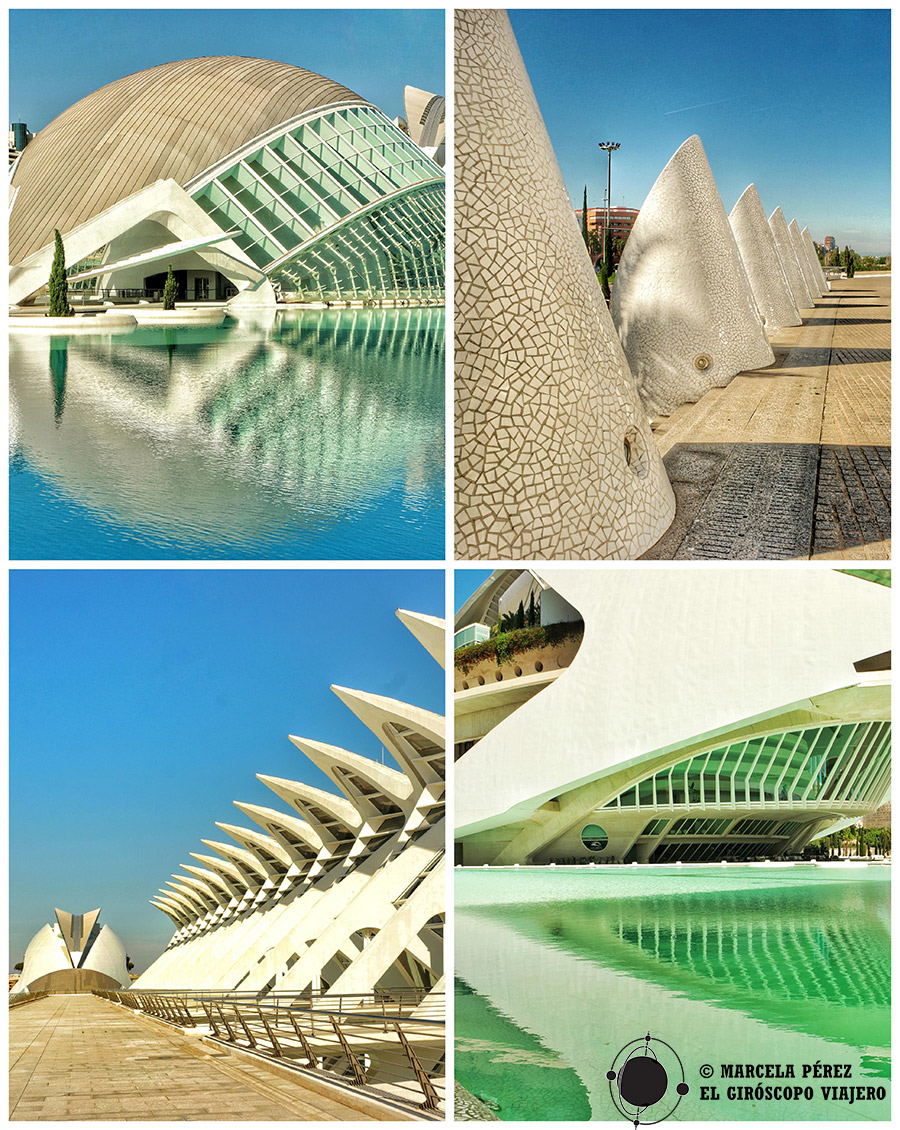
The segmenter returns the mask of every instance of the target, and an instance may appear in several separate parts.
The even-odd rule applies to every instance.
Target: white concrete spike
[[[770,335],[785,327],[802,325],[802,321],[796,306],[764,211],[755,185],[750,184],[740,198],[728,216],[759,312],[763,320],[766,332]]]
[[[403,809],[412,806],[413,785],[408,776],[389,767],[380,765],[373,760],[333,746],[290,735],[289,740],[328,776],[356,808],[362,812],[379,812],[379,805]],[[376,804],[367,801],[374,793]]]
[[[454,143],[456,147],[455,302],[457,417],[456,502],[457,555],[462,559],[635,558],[659,540],[675,516],[674,496],[572,210],[567,191],[508,18],[503,11],[481,8],[456,10]]]
[[[272,838],[243,827],[217,821],[216,826],[227,834],[259,860],[269,877],[282,874],[290,864],[291,859],[287,852]]]
[[[779,205],[769,217],[769,224],[795,303],[800,310],[812,308],[814,304],[799,263],[783,212]]]
[[[792,219],[788,226],[789,235],[808,290],[812,299],[821,296],[821,292],[811,266],[796,219]]]
[[[347,799],[298,782],[257,773],[258,779],[298,811],[316,830],[328,850],[341,854],[340,846],[352,840],[362,822],[362,817],[353,804]]]
[[[816,250],[815,245],[808,227],[804,227],[801,233],[801,237],[812,269],[820,289],[820,294],[824,295],[830,288]]]
[[[651,416],[671,414],[679,405],[697,401],[711,388],[725,386],[741,371],[765,367],[774,362],[744,267],[699,136],[693,135],[682,144],[660,174],[642,206],[618,266],[612,291],[611,312],[644,406]]]
[[[397,608],[395,615],[443,669],[445,664],[446,624],[444,619],[419,613],[412,612]]]
[[[306,821],[267,807],[235,801],[235,805],[240,811],[260,825],[289,855],[293,864],[302,863],[309,864],[317,858],[323,847],[322,839],[313,827]]]

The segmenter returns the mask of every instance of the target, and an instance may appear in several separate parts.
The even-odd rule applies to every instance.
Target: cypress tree
[[[58,230],[54,230],[55,244],[55,249],[48,286],[49,292],[49,317],[65,317],[74,315],[74,311],[69,305],[67,299],[67,277],[65,265],[65,254],[62,238]]]
[[[588,227],[587,189],[586,185],[584,189],[582,216],[582,234],[586,248],[590,249],[590,243]]]
[[[175,309],[175,305],[177,294],[177,283],[172,270],[171,264],[169,264],[167,276],[163,291],[163,309],[167,311]]]
[[[605,233],[604,238],[604,260],[607,276],[610,276],[613,272],[613,242],[611,226]]]
[[[523,601],[520,601],[516,614],[515,628],[520,629],[525,627],[525,613]]]

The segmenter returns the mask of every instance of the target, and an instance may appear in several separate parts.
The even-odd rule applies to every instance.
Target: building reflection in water
[[[139,328],[130,331],[48,337],[31,333],[11,337],[11,413],[14,423],[13,469],[32,473],[56,500],[48,512],[25,512],[11,530],[14,556],[93,556],[90,545],[37,554],[61,527],[59,510],[71,505],[142,545],[136,556],[207,555],[429,558],[443,553],[444,375],[444,313],[441,308],[271,311],[219,327]],[[46,401],[46,370],[48,349],[53,396]],[[37,546],[22,544],[35,535]]]
[[[765,872],[750,868],[704,869],[704,875],[686,867],[675,869],[600,869],[578,872],[464,872],[458,877],[455,939],[456,969],[467,996],[457,1013],[457,1075],[469,1090],[497,1094],[509,1117],[612,1118],[603,1053],[650,1031],[673,1044],[693,1076],[708,1062],[802,1063],[815,1061],[851,1063],[856,1083],[882,1083],[890,1073],[890,969],[889,868],[834,870],[802,867]],[[592,1114],[579,1113],[585,1100],[571,1082],[572,1109],[551,1115],[528,1107],[528,1090],[540,1072],[531,1072],[520,1053],[509,1053],[526,1038],[558,1058],[557,1068],[573,1071],[585,1091]],[[689,1095],[681,1118],[733,1120],[791,1117],[788,1109],[761,1104],[754,1110],[699,1102],[699,1089]],[[825,1103],[820,1092],[804,1117],[833,1119],[851,1114]],[[865,1117],[886,1118],[887,1101],[866,1108]]]

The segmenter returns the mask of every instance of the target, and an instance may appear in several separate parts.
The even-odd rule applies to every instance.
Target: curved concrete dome
[[[168,63],[126,76],[81,99],[38,133],[21,156],[11,184],[17,194],[10,220],[10,263],[17,263],[52,241],[54,227],[64,233],[98,215],[113,204],[160,179],[172,178],[182,186],[236,149],[298,114],[336,103],[370,104],[351,90],[316,73],[279,62],[228,56],[196,58]]]

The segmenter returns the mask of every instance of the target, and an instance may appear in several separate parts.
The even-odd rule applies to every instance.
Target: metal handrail
[[[217,990],[95,990],[95,995],[182,1028],[206,1029],[208,1038],[262,1055],[301,1070],[336,1076],[347,1084],[428,1112],[439,1112],[445,1069],[445,1025],[443,1017],[444,994],[427,994],[427,990],[399,990],[331,996],[321,993],[274,992],[263,997],[255,993],[228,993]],[[418,1008],[428,998],[425,1010]]]

